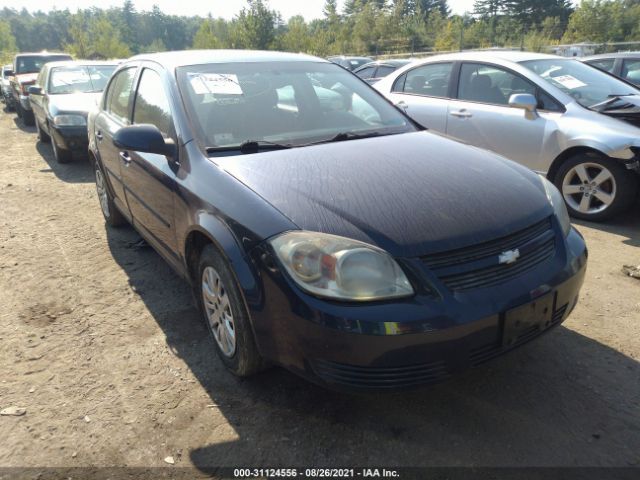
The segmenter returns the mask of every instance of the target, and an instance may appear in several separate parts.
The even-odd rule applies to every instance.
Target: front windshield
[[[378,94],[355,76],[338,66],[330,63],[300,62],[269,62],[241,63],[234,63],[187,66],[178,68],[178,84],[191,118],[195,119],[194,123],[203,145],[207,147],[235,147],[247,142],[271,142],[293,146],[333,139],[337,134],[382,135],[412,131],[416,129],[410,121]]]
[[[571,96],[581,105],[588,108],[606,101],[613,97],[640,94],[636,88],[609,75],[596,68],[575,60],[559,58],[555,59],[534,60],[521,62],[522,65],[531,70],[559,89]]]
[[[18,56],[16,62],[16,74],[38,73],[44,64],[50,62],[61,60],[71,60],[71,57],[67,55],[62,55],[54,56],[50,55],[42,56],[36,56],[31,55],[27,56]]]
[[[67,94],[78,93],[101,92],[103,91],[111,75],[115,69],[117,65],[92,65],[88,66],[59,67],[53,69],[50,75],[48,93],[53,94]]]

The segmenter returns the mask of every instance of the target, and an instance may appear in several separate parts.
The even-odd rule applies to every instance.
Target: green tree
[[[309,52],[311,45],[311,38],[309,34],[309,29],[303,17],[301,16],[295,16],[290,18],[286,28],[286,32],[282,37],[280,44],[282,49],[286,51],[297,52]]]
[[[219,39],[215,35],[211,19],[207,19],[202,22],[198,30],[195,35],[193,43],[193,48],[198,49],[213,49],[221,47],[221,43]]]
[[[3,20],[0,20],[0,60],[3,64],[9,61],[14,54],[17,50],[17,45],[13,34],[10,27],[9,23]]]
[[[116,58],[126,58],[131,56],[131,51],[127,45],[121,40],[119,33],[112,24],[107,17],[103,17],[92,20],[89,25],[88,32],[90,40],[90,57],[107,59]]]
[[[268,49],[273,45],[275,39],[276,25],[279,16],[276,12],[269,9],[265,1],[261,0],[247,0],[248,8],[243,8],[235,19],[234,38],[237,48]]]

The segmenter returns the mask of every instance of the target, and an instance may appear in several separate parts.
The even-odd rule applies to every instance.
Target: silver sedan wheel
[[[613,202],[615,198],[617,189],[616,182],[614,177],[610,170],[600,164],[594,163],[583,163],[577,165],[568,171],[563,179],[562,188],[562,194],[567,204],[573,209],[585,214],[595,214],[606,210]]]
[[[203,304],[207,320],[212,333],[222,353],[227,357],[232,357],[236,350],[236,336],[234,320],[228,293],[218,273],[213,267],[207,266],[204,270],[202,276],[202,292]]]
[[[109,218],[110,215],[108,194],[104,177],[100,169],[96,169],[95,175],[96,181],[96,188],[101,208],[103,213],[106,218]]]

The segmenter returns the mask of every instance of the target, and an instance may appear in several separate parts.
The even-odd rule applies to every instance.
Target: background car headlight
[[[414,291],[406,276],[395,260],[386,252],[370,245],[353,240],[333,235],[303,231],[286,232],[270,241],[277,256],[291,277],[302,289],[319,296],[343,300],[366,301],[412,296]]]
[[[553,207],[556,216],[560,224],[565,237],[568,235],[571,229],[571,222],[565,203],[564,198],[555,185],[541,175],[539,175],[549,201]]]
[[[81,115],[58,115],[53,117],[53,121],[56,126],[86,126],[86,118]]]

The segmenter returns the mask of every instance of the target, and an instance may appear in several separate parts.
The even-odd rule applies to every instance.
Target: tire
[[[96,190],[102,213],[107,224],[108,225],[116,228],[125,225],[127,221],[123,214],[119,211],[114,202],[107,183],[106,177],[101,167],[97,161],[93,162],[96,186]]]
[[[560,167],[553,181],[564,197],[569,214],[573,217],[595,222],[604,221],[629,208],[635,199],[638,187],[637,177],[620,162],[598,153],[593,152],[573,156],[566,160]]]
[[[54,156],[56,160],[59,164],[63,164],[68,163],[72,161],[72,156],[71,152],[67,150],[63,150],[58,147],[55,141],[51,141]]]
[[[23,115],[23,110],[20,104],[18,102],[15,107],[16,113],[18,118],[22,119]]]
[[[197,269],[198,275],[193,285],[203,319],[211,335],[212,342],[219,357],[227,369],[235,375],[241,377],[251,376],[265,368],[265,364],[257,349],[247,310],[244,303],[240,289],[227,262],[213,245],[206,245],[201,253]]]
[[[22,119],[25,126],[34,126],[35,124],[35,119],[33,111],[29,110],[26,110],[22,109]]]
[[[50,143],[51,141],[51,137],[43,131],[41,127],[39,122],[36,120],[35,124],[39,141],[43,143]]]

